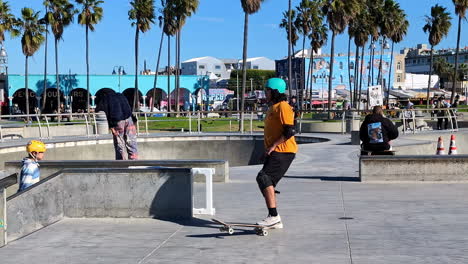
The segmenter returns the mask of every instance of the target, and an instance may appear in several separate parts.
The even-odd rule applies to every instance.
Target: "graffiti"
[[[0,219],[0,228],[4,228],[4,221]]]

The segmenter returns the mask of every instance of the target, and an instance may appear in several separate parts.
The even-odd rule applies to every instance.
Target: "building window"
[[[221,66],[220,65],[216,65],[215,68],[217,70],[221,70]]]
[[[258,65],[254,65],[253,68],[254,69],[259,69],[259,66]]]
[[[349,66],[350,69],[354,69],[354,65],[355,67],[354,62],[351,62]]]
[[[411,63],[416,64],[416,59],[413,59],[413,62]]]
[[[401,82],[401,75],[398,74],[397,77],[397,82]]]
[[[340,83],[343,83],[343,75],[340,75]]]
[[[198,68],[201,69],[205,69],[205,65],[199,65]]]
[[[354,75],[351,75],[351,80],[350,78],[351,82],[352,82],[356,81],[354,79]]]
[[[330,69],[330,63],[328,62],[326,62],[326,69]]]
[[[342,71],[343,67],[343,62],[340,62],[339,65],[339,67]]]
[[[315,60],[313,63],[313,69],[316,69],[317,66]]]
[[[401,70],[401,62],[398,62],[397,65],[397,70]]]

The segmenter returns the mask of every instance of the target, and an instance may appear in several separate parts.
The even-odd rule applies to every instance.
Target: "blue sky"
[[[200,0],[200,5],[196,14],[187,21],[182,33],[182,60],[203,56],[212,56],[222,58],[241,58],[242,54],[243,23],[244,17],[239,0]],[[110,74],[114,66],[122,65],[128,73],[134,73],[134,40],[135,30],[131,27],[127,13],[130,7],[128,0],[105,0],[104,9],[104,17],[101,23],[96,26],[96,31],[90,35],[91,51],[90,49],[91,64],[90,68],[92,74]],[[287,9],[288,0],[266,0],[258,14],[250,16],[249,44],[248,57],[265,56],[275,60],[287,56],[287,42],[285,32],[278,27],[283,11]],[[419,43],[427,43],[427,35],[423,33],[424,16],[429,14],[431,5],[439,4],[447,7],[453,16],[452,27],[448,38],[442,41],[438,48],[456,47],[456,32],[458,20],[455,16],[452,0],[397,0],[403,9],[407,12],[410,23],[409,33],[403,42],[398,45],[396,51],[403,47],[411,47]],[[85,47],[84,28],[75,24],[66,29],[63,38],[59,43],[59,68],[61,73],[85,73]],[[147,60],[148,69],[155,69],[157,51],[161,30],[155,25],[150,32],[142,35],[140,39],[140,71],[143,67],[143,61]],[[20,38],[12,39],[7,38],[5,44],[9,57],[9,73],[24,74],[24,56],[21,51]],[[30,7],[38,11],[43,11],[42,0],[8,0],[15,15],[19,16],[21,8]],[[30,73],[43,73],[44,55],[44,48],[40,49],[30,61]],[[53,40],[49,43],[48,72],[55,73]],[[337,52],[347,52],[347,35],[337,37]],[[462,34],[461,47],[468,45],[468,23],[464,21]],[[167,65],[167,51],[165,47],[162,58],[163,62],[162,66]],[[324,46],[324,52],[329,53],[330,45]],[[301,0],[293,0],[293,5],[297,5]],[[160,0],[155,0],[156,4],[160,4]]]

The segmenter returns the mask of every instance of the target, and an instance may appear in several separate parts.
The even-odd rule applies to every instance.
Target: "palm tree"
[[[155,69],[155,75],[153,87],[152,101],[151,110],[151,112],[156,102],[156,93],[157,83],[159,72],[160,61],[162,48],[163,43],[165,34],[163,30],[161,30],[161,35],[158,53],[156,66]],[[163,23],[164,19],[163,16],[159,16],[158,18],[159,22],[159,25],[160,29],[163,25]],[[160,105],[161,101],[160,103],[159,101],[159,107]]]
[[[452,18],[446,8],[437,4],[431,8],[431,15],[426,17],[426,23],[423,28],[424,33],[429,33],[429,42],[431,46],[430,57],[430,64],[428,85],[427,92],[427,99],[429,99],[429,94],[431,83],[431,77],[433,69],[433,56],[434,46],[438,45],[443,38],[448,35],[451,25],[451,20]],[[429,108],[429,100],[427,100],[427,108]]]
[[[457,46],[455,58],[455,66],[453,74],[452,91],[450,102],[453,104],[455,96],[456,88],[456,77],[458,70],[458,58],[460,46],[461,29],[462,19],[466,19],[466,12],[468,8],[468,0],[452,0],[455,6],[455,12],[458,17],[458,25],[457,42]]]
[[[397,3],[393,0],[385,0],[381,15],[379,21],[380,35],[382,38],[381,46],[381,50],[379,64],[378,78],[377,79],[379,84],[381,85],[382,91],[384,91],[383,72],[383,57],[385,46],[388,45],[386,40],[390,35],[392,31],[395,27],[394,20],[394,16],[397,11],[399,7]]]
[[[292,23],[291,30],[291,36],[289,34],[289,16],[288,11],[284,11],[283,13],[283,17],[280,24],[279,25],[280,28],[284,28],[286,31],[286,36],[289,41],[290,36],[291,37],[292,51],[293,55],[294,53],[294,49],[299,39],[299,37],[297,33],[296,23]],[[294,9],[292,10],[291,11],[291,20],[296,21],[297,19],[296,13]]]
[[[374,85],[374,69],[373,65],[375,53],[375,44],[378,40],[380,36],[379,27],[381,23],[381,17],[383,16],[384,0],[366,0],[366,7],[368,11],[368,21],[367,25],[369,32],[371,36],[371,46],[369,65],[369,74],[370,78],[368,78],[368,85]]]
[[[21,19],[17,20],[18,31],[22,36],[21,40],[23,53],[25,56],[25,85],[26,105],[26,109],[27,119],[29,123],[29,112],[30,107],[29,102],[28,77],[28,61],[29,57],[33,56],[35,52],[39,49],[41,45],[45,40],[43,34],[45,31],[45,26],[39,23],[39,12],[35,12],[29,8],[23,8],[21,11]]]
[[[175,17],[175,21],[177,30],[176,37],[176,97],[176,112],[179,112],[180,108],[179,102],[180,94],[179,88],[180,84],[180,78],[179,74],[180,68],[180,55],[181,33],[182,29],[185,24],[186,19],[194,14],[198,8],[199,0],[179,0],[175,2],[174,11]]]
[[[244,130],[243,118],[244,114],[245,99],[244,96],[246,87],[247,67],[246,69],[247,61],[248,35],[248,31],[249,15],[253,14],[259,11],[260,7],[264,0],[241,0],[241,5],[244,12],[244,28],[243,51],[243,62],[242,67],[243,71],[242,78],[241,101],[241,107],[239,129],[242,133]]]
[[[370,9],[366,7],[361,9],[359,14],[356,17],[356,23],[353,23],[354,29],[354,40],[356,47],[357,58],[355,72],[355,107],[360,108],[360,105],[362,93],[363,71],[365,68],[364,64],[365,50],[366,43],[368,42],[369,38],[374,38],[374,34],[376,34],[376,28],[374,24],[375,19],[372,17]],[[370,72],[370,71],[366,72],[369,79]],[[361,48],[361,52],[359,52],[359,48]]]
[[[50,26],[54,35],[55,41],[55,55],[56,77],[57,101],[57,113],[60,114],[60,79],[59,75],[58,54],[58,42],[62,39],[63,33],[65,28],[70,25],[73,21],[74,16],[76,12],[73,5],[67,0],[50,0],[49,5],[50,10],[47,15],[47,19]]]
[[[10,32],[11,37],[15,37],[19,35],[19,33],[16,27],[17,25],[17,20],[13,14],[11,12],[10,7],[8,2],[4,2],[0,0],[0,43],[3,47],[3,43],[5,39],[5,32]],[[2,110],[0,106],[0,115],[2,114]],[[0,96],[4,96],[2,95],[4,94],[0,95]]]
[[[311,48],[309,68],[307,78],[306,85],[307,87],[310,79],[309,99],[311,99],[313,82],[312,78],[314,69],[313,66],[314,59],[313,54],[316,53],[316,55],[321,47],[327,42],[328,36],[328,29],[327,25],[323,23],[324,21],[324,15],[319,5],[319,1],[312,2],[310,14],[311,16],[311,30],[308,36],[311,44]]]
[[[135,26],[135,84],[134,97],[132,111],[138,111],[139,107],[138,73],[138,64],[139,42],[139,34],[140,32],[144,33],[150,30],[151,26],[154,22],[155,17],[154,0],[134,0],[130,2],[131,8],[128,13],[129,19],[132,20],[131,26]]]
[[[163,31],[166,35],[168,40],[168,53],[167,76],[167,97],[168,111],[171,111],[171,104],[170,85],[170,81],[171,71],[170,67],[171,63],[171,58],[170,45],[171,47],[170,37],[175,35],[177,32],[176,19],[175,10],[173,6],[174,2],[167,0],[161,0],[163,8],[162,12],[163,14],[162,18],[163,22]]]
[[[306,39],[309,35],[312,27],[312,13],[311,15],[312,10],[313,2],[309,0],[302,0],[299,6],[296,7],[297,11],[298,11],[298,15],[294,23],[295,26],[303,37],[302,50],[302,58],[306,59],[305,58],[305,43]],[[305,83],[300,86],[295,88],[300,90],[299,91],[298,97],[299,109],[302,109],[303,103]]]
[[[46,100],[47,96],[46,97],[47,83],[47,76],[48,56],[48,47],[49,21],[48,19],[50,10],[51,0],[44,0],[43,4],[45,8],[45,13],[44,18],[40,19],[40,23],[45,25],[45,29],[46,29],[45,34],[45,38],[44,59],[44,69],[43,90],[43,99],[41,108],[41,112],[43,112],[45,108],[46,104]]]
[[[353,104],[353,91],[352,86],[351,69],[350,64],[351,66],[351,40],[356,37],[354,36],[359,33],[358,32],[358,27],[361,25],[357,23],[358,18],[357,17],[363,12],[363,8],[362,5],[364,5],[363,0],[360,0],[359,6],[359,10],[355,13],[355,17],[352,18],[348,26],[348,36],[349,34],[348,41],[348,77],[349,81],[350,97],[350,101],[352,106]],[[359,51],[359,46],[356,45],[355,59],[355,64],[358,62],[359,58],[358,59]],[[357,66],[355,65],[354,69],[355,75],[354,73],[354,77],[356,77],[356,72]]]
[[[4,2],[0,0],[0,43],[4,44],[3,43],[5,40],[5,32],[9,32],[13,35],[18,32],[13,30],[15,27],[17,21],[13,14],[11,12],[10,7],[8,2]]]
[[[87,113],[91,112],[90,111],[90,97],[89,68],[89,31],[90,29],[93,33],[95,29],[94,25],[98,24],[101,20],[103,16],[103,9],[99,5],[103,4],[105,1],[97,0],[75,0],[77,3],[82,5],[82,9],[80,14],[78,16],[78,23],[85,26],[86,40],[86,58],[87,80]]]
[[[357,0],[324,0],[323,11],[327,18],[328,24],[330,29],[332,33],[331,44],[331,49],[330,68],[328,88],[328,118],[331,119],[331,112],[332,90],[334,58],[335,40],[336,35],[343,33],[350,21],[355,15],[359,9],[359,4]]]
[[[391,52],[391,59],[389,72],[388,79],[388,86],[387,100],[386,98],[387,106],[389,103],[391,78],[393,61],[394,44],[401,42],[406,35],[409,27],[409,22],[406,17],[406,13],[399,6],[399,4],[396,4],[396,8],[392,14],[390,14],[393,18],[392,22],[394,26],[389,35],[389,37],[392,41]]]

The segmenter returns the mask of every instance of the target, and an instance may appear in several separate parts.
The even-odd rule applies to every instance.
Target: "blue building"
[[[325,55],[315,56],[311,65],[311,60],[308,58],[294,58],[292,61],[293,75],[292,89],[294,94],[299,95],[304,94],[304,97],[308,97],[305,92],[312,95],[311,99],[328,98],[328,87],[330,75],[330,56]],[[349,57],[344,55],[335,56],[332,81],[332,98],[336,99],[338,94],[342,97],[349,97],[350,85],[350,79],[352,89],[355,76],[356,62],[356,56]],[[377,53],[371,63],[369,55],[365,55],[361,71],[363,77],[362,88],[366,92],[368,84],[373,85],[380,84],[378,73],[379,72],[380,56]],[[383,74],[384,90],[388,86],[388,82],[390,66],[391,55],[388,53],[383,55],[383,63],[382,70]],[[287,78],[288,74],[288,59],[276,60],[276,73],[278,77]],[[390,77],[390,87],[393,87],[394,70]],[[305,74],[309,71],[309,77]],[[393,63],[395,66],[395,59]]]
[[[28,85],[30,105],[30,113],[34,113],[34,108],[42,105],[43,96],[46,96],[46,105],[44,109],[44,113],[50,113],[57,108],[57,97],[60,97],[60,102],[69,107],[74,112],[81,110],[86,110],[87,95],[89,96],[92,108],[95,106],[95,100],[105,89],[110,89],[123,94],[132,102],[135,89],[135,75],[90,75],[90,93],[88,94],[86,87],[86,75],[79,75],[69,74],[69,75],[59,75],[60,85],[60,91],[57,95],[56,84],[56,75],[48,75],[46,79],[46,90],[44,94],[44,75],[28,75]],[[169,89],[171,100],[171,104],[175,106],[175,99],[176,95],[175,86],[175,80],[174,76],[170,76],[168,89],[168,76],[158,76],[156,88],[154,88],[155,75],[138,75],[138,82],[140,103],[144,106],[149,106],[150,102],[160,109],[167,105],[167,94]],[[179,103],[181,106],[194,104],[193,100],[198,100],[200,94],[209,93],[209,81],[207,76],[194,76],[180,76],[180,92]],[[10,106],[17,104],[21,111],[25,112],[26,108],[25,97],[25,75],[8,75],[8,89],[7,93]],[[151,99],[155,91],[156,96],[154,101]],[[195,102],[196,105],[202,102]]]

